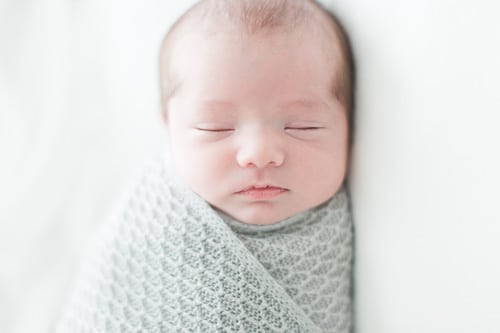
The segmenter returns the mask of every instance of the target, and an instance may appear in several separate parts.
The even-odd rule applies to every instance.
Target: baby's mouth
[[[289,191],[288,189],[283,188],[271,185],[253,185],[236,193],[250,199],[259,200],[267,200],[275,198]]]

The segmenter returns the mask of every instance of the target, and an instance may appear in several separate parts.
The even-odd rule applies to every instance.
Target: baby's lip
[[[254,190],[283,190],[287,191],[287,189],[278,186],[265,184],[262,185],[256,184],[247,187],[237,192],[238,193]]]
[[[257,201],[265,200],[269,200],[277,197],[289,191],[289,190],[278,186],[272,185],[251,185],[235,193],[241,195],[248,198],[252,200],[259,200]]]

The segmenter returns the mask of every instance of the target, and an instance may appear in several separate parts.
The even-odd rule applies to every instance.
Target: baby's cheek
[[[327,196],[334,194],[343,181],[345,173],[345,157],[343,153],[331,150],[327,151],[323,151],[316,154],[309,159],[303,162],[308,164],[302,167],[307,171],[307,183],[312,184],[312,192],[316,192],[321,196]]]
[[[195,158],[203,165],[220,170],[229,167],[235,163],[236,159],[235,153],[230,144],[223,142],[219,142],[215,143],[199,143],[194,147],[192,151],[196,156]]]
[[[189,179],[194,182],[193,186],[201,187],[206,187],[213,186],[225,178],[229,170],[230,166],[234,164],[233,158],[227,150],[209,145],[197,144],[199,145],[194,145],[185,150],[183,155],[179,157],[183,160],[179,164],[184,168],[184,172]]]

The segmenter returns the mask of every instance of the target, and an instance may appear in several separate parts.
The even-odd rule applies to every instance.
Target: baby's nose
[[[258,131],[253,131],[244,136],[241,140],[237,154],[237,162],[242,167],[249,167],[264,168],[270,166],[278,167],[283,164],[285,157],[285,153],[279,136],[265,131],[266,130],[260,130]]]

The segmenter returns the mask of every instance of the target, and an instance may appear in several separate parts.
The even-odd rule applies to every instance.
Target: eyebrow
[[[200,103],[200,107],[204,110],[218,110],[233,109],[237,107],[238,106],[234,103],[229,101],[223,100],[204,100],[204,101]]]
[[[239,108],[237,104],[228,100],[210,99],[198,101],[193,111],[198,117],[202,117],[208,119],[216,119],[221,117],[226,118],[231,117],[233,111]]]
[[[320,106],[327,106],[327,104],[323,102],[318,102],[313,100],[307,99],[296,99],[298,100],[293,100],[286,103],[285,102],[285,106],[297,106],[310,109],[313,108]]]
[[[289,109],[294,110],[306,110],[309,112],[321,114],[323,110],[324,111],[332,108],[332,105],[325,101],[320,101],[309,99],[297,99],[295,100],[289,101],[281,105],[281,107],[287,110]]]
[[[298,111],[307,110],[308,112],[317,113],[319,114],[328,109],[332,108],[332,105],[325,101],[316,100],[305,98],[300,98],[298,99],[288,100],[279,104],[279,109],[286,110],[294,110]],[[227,111],[233,111],[239,108],[238,104],[228,100],[212,99],[208,99],[200,102],[197,109],[203,112],[205,115],[216,116],[220,113],[227,115]]]

